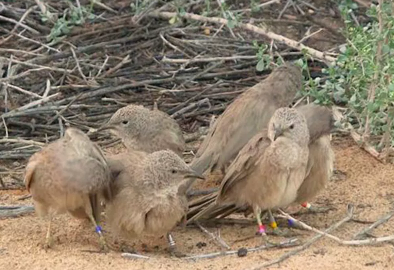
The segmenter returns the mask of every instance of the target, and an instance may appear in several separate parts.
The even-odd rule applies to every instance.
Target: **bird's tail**
[[[187,225],[195,221],[203,219],[208,220],[216,218],[224,218],[233,213],[241,209],[234,204],[226,205],[219,205],[216,203],[217,191],[216,193],[210,194],[196,200],[189,202],[189,210],[187,214]]]

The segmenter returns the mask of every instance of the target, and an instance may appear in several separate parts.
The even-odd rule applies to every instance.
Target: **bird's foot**
[[[262,236],[262,241],[265,246],[277,246],[280,244],[270,240],[267,234],[265,234],[260,236]]]
[[[45,239],[45,243],[43,245],[44,250],[46,251],[52,248],[54,244],[54,241],[52,237],[48,237]]]
[[[172,245],[174,246],[170,246],[169,249],[170,255],[178,258],[182,258],[187,256],[186,254],[181,252],[177,249],[176,245]]]
[[[264,245],[265,244],[267,246],[275,246],[279,244],[271,241],[270,241],[268,237],[266,232],[265,227],[264,225],[259,225],[259,228],[257,232],[256,231],[256,235],[260,235],[262,239]]]
[[[294,234],[290,229],[286,228],[279,228],[277,227],[272,229],[274,230],[272,231],[273,235],[285,237],[290,237],[294,236]]]
[[[106,242],[104,237],[102,236],[100,236],[99,242],[100,248],[100,252],[103,253],[107,253],[109,252],[109,248]]]

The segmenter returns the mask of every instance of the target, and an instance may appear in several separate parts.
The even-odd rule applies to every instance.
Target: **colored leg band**
[[[288,224],[290,227],[294,226],[294,222],[290,219],[288,219]]]
[[[265,226],[263,225],[259,225],[259,233],[264,234],[265,232]]]
[[[102,233],[102,228],[99,226],[98,225],[95,229],[96,232],[100,234]]]
[[[308,202],[306,202],[300,205],[303,207],[309,209],[311,206]]]
[[[271,222],[270,226],[272,227],[270,228],[276,229],[277,228],[277,224],[274,220],[273,222]]]

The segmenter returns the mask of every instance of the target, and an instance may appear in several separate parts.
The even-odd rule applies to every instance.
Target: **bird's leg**
[[[95,226],[95,230],[97,234],[98,232],[99,237],[100,247],[102,251],[108,251],[108,247],[106,243],[105,239],[102,232],[102,228],[98,225],[95,219],[92,214],[93,213],[89,213],[89,218],[94,226]]]
[[[52,220],[52,216],[53,215],[49,214],[49,219],[46,235],[44,247],[45,251],[46,250],[52,247],[53,243],[53,240],[51,236],[51,230]]]
[[[257,233],[261,235],[266,246],[267,245],[277,245],[276,243],[269,241],[268,236],[267,236],[265,227],[262,223],[261,218],[261,208],[257,206],[254,206],[253,208],[259,228]]]
[[[302,207],[307,209],[309,212],[316,213],[324,213],[328,212],[331,208],[327,207],[320,207],[314,206],[308,203],[309,202],[305,202],[301,204]]]
[[[256,219],[259,227],[258,226],[258,231],[257,233],[263,236],[266,236],[266,232],[265,227],[262,223],[261,218],[261,208],[257,206],[254,206],[253,208]]]
[[[270,227],[273,229],[273,233],[276,235],[281,236],[290,236],[291,232],[285,229],[287,228],[278,228],[276,221],[273,215],[271,210],[269,209],[268,211],[270,223]],[[289,222],[289,226],[291,226],[290,224]],[[289,219],[288,221],[290,221]]]
[[[171,255],[177,257],[185,257],[186,255],[178,251],[176,245],[175,241],[171,233],[167,233],[167,235],[166,235],[169,246],[169,250]]]

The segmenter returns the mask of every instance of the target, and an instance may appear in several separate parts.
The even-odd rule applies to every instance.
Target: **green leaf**
[[[256,70],[259,71],[263,71],[265,68],[266,67],[264,59],[262,59],[257,63],[256,68]]]
[[[170,23],[171,25],[176,23],[177,19],[177,17],[176,16],[172,17],[169,21],[169,25]]]

